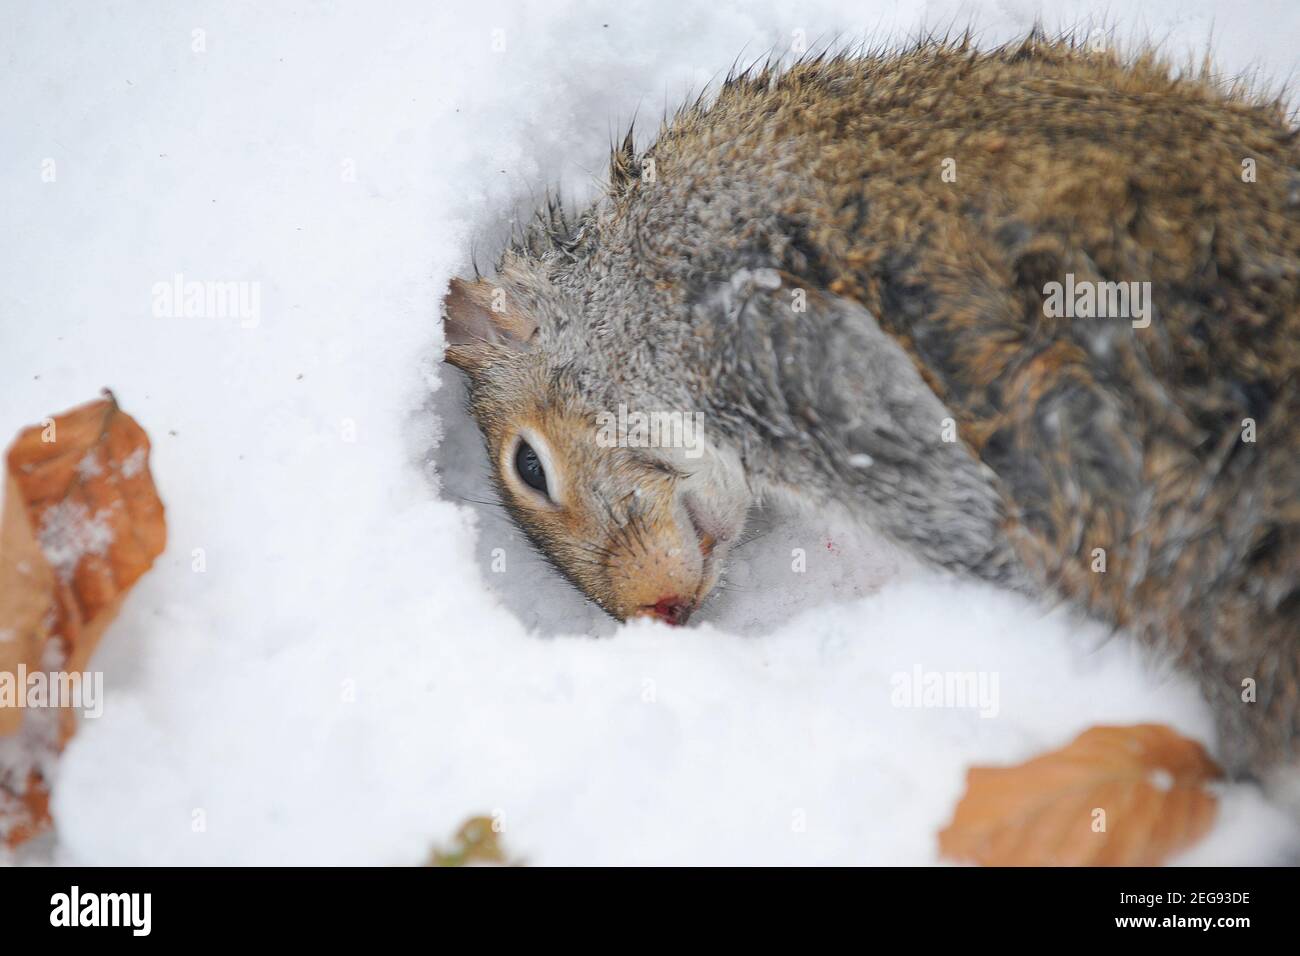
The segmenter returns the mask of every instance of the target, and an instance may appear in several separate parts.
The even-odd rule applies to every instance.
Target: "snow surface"
[[[87,400],[108,384],[153,437],[152,469],[168,509],[169,549],[132,595],[95,661],[105,670],[106,710],[69,745],[56,783],[54,860],[81,863],[419,863],[470,814],[498,814],[509,850],[533,863],[930,863],[969,764],[1020,761],[1099,722],[1161,721],[1211,741],[1209,714],[1186,684],[1088,624],[985,587],[922,574],[875,541],[826,521],[781,518],[740,552],[729,589],[685,631],[647,622],[616,628],[557,580],[489,505],[478,438],[458,408],[460,383],[441,369],[437,303],[449,277],[493,256],[509,214],[556,181],[582,195],[602,173],[609,141],[639,109],[643,127],[745,55],[788,46],[794,36],[895,39],[919,29],[974,21],[990,44],[1045,22],[1089,28],[1092,9],[1115,16],[1119,38],[1153,36],[1175,55],[1203,53],[1211,34],[1220,67],[1281,83],[1295,70],[1300,8],[1289,2],[1075,4],[914,2],[526,3],[5,3],[0,41],[0,435]],[[1190,862],[1273,862],[1300,854],[1300,831],[1247,786],[1231,786],[1213,835],[1186,857]],[[893,707],[891,677],[915,669],[997,674],[999,712]],[[156,317],[154,286],[184,281],[256,283],[256,316]],[[807,573],[791,572],[791,549],[807,550]],[[500,547],[507,571],[489,570]]]

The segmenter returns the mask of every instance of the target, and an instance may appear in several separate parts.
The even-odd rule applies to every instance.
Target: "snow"
[[[94,478],[102,473],[102,468],[98,460],[97,453],[93,450],[82,457],[77,464],[77,473],[80,480],[85,481]]]
[[[122,477],[129,479],[134,478],[142,472],[146,464],[146,450],[143,446],[136,449],[120,461],[118,469]]]
[[[107,512],[101,511],[92,515],[85,504],[70,499],[55,503],[43,513],[37,533],[42,552],[61,580],[68,581],[85,555],[103,555],[113,541],[113,533]],[[94,461],[93,457],[88,456],[79,463],[79,470],[85,473],[84,465],[86,461]]]
[[[973,19],[989,43],[1023,32],[1044,9],[1036,2],[761,2],[750,4],[524,2],[222,5],[156,0],[122,8],[65,3],[8,6],[0,50],[7,67],[0,93],[0,436],[112,389],[153,438],[152,469],[168,511],[169,549],[131,595],[95,659],[105,673],[105,717],[83,724],[57,771],[53,860],[80,863],[420,863],[471,814],[496,815],[507,851],[535,863],[930,863],[969,764],[1021,761],[1098,723],[1161,721],[1210,742],[1209,714],[1184,681],[1093,626],[989,588],[928,575],[831,516],[780,518],[739,552],[728,590],[685,631],[647,622],[617,628],[557,580],[490,505],[479,440],[459,408],[461,383],[441,367],[436,305],[450,277],[492,257],[510,216],[554,182],[583,195],[602,174],[608,142],[639,111],[641,127],[733,64],[802,37],[891,37]],[[1125,3],[1116,37],[1155,36],[1172,52],[1199,54],[1211,34],[1221,67],[1279,83],[1295,69],[1300,10],[1290,3]],[[1227,785],[1216,830],[1184,861],[1246,864],[1296,858],[1300,831],[1248,786]],[[895,678],[918,670],[996,675],[996,717],[973,708],[893,706]],[[1065,3],[1045,14],[1048,25],[1083,25],[1107,4]],[[203,295],[159,309],[154,288],[179,276]]]

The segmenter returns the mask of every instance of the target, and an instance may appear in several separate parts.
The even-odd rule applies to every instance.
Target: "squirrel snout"
[[[650,616],[663,620],[671,625],[677,626],[686,624],[694,608],[691,603],[677,596],[670,596],[660,599],[656,604],[645,606],[643,616]]]

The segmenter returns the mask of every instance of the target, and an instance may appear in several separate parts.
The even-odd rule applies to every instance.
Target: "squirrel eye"
[[[514,462],[516,470],[521,480],[529,486],[549,497],[546,475],[538,456],[534,449],[525,441],[521,440],[517,449]]]

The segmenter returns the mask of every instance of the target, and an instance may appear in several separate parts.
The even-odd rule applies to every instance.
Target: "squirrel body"
[[[1169,656],[1197,679],[1218,717],[1221,761],[1279,787],[1300,756],[1300,144],[1281,107],[1170,72],[1152,56],[1126,61],[1036,37],[985,53],[961,44],[924,43],[899,54],[827,56],[730,77],[713,100],[684,107],[643,154],[628,139],[612,155],[609,191],[571,223],[553,203],[505,255],[493,280],[454,282],[446,301],[449,360],[468,374],[470,409],[482,428],[505,505],[541,551],[584,592],[619,619],[646,613],[681,624],[714,587],[753,502],[775,495],[841,505],[928,564],[1073,605]],[[702,413],[707,438],[699,453],[596,442],[595,415],[619,407]],[[1149,290],[1146,315],[1102,315],[1122,283]],[[1049,297],[1068,289],[1100,290],[1071,317],[1049,314]]]

